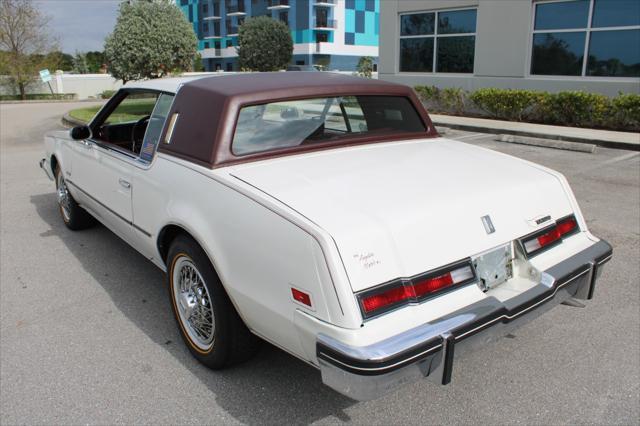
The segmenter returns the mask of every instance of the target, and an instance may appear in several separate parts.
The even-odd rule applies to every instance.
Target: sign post
[[[43,82],[47,83],[50,89],[52,95],[54,94],[53,90],[51,86],[50,82],[52,79],[51,75],[48,69],[44,69],[39,71],[40,77]]]

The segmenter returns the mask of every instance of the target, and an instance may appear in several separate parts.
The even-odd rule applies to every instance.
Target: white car
[[[45,135],[46,155],[40,165],[56,183],[61,217],[69,229],[78,230],[98,220],[166,272],[174,314],[185,343],[196,358],[210,368],[221,368],[251,357],[262,338],[319,369],[324,383],[357,401],[375,398],[409,381],[427,376],[444,385],[451,380],[454,352],[503,335],[557,303],[579,304],[574,299],[590,299],[603,264],[612,257],[610,245],[590,234],[571,189],[561,174],[521,159],[440,137],[413,91],[406,86],[327,73],[265,73],[185,79],[163,79],[125,85],[87,125]]]

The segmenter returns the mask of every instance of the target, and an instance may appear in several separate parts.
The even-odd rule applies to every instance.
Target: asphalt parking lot
[[[57,213],[54,185],[36,165],[42,154],[42,136],[45,131],[60,128],[60,115],[78,104],[65,103],[0,105],[0,424],[83,424],[146,423],[163,424],[210,423],[287,424],[291,423],[426,424],[638,424],[640,412],[640,153],[600,148],[595,155],[496,142],[493,135],[449,131],[446,136],[534,161],[563,172],[571,184],[592,232],[613,244],[615,254],[598,283],[595,297],[584,309],[559,306],[493,345],[456,359],[452,384],[442,387],[423,380],[376,401],[356,403],[323,386],[317,370],[266,343],[256,358],[231,370],[213,372],[198,364],[182,344],[171,314],[162,272],[101,225],[83,232],[67,231]]]

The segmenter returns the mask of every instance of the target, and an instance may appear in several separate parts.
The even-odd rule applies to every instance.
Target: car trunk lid
[[[482,252],[527,234],[546,224],[536,224],[535,219],[549,215],[554,219],[571,212],[571,204],[558,179],[542,169],[509,156],[455,141],[440,138],[350,147],[245,164],[232,168],[231,174],[284,203],[318,225],[331,235],[338,248],[354,293],[397,278],[412,276]],[[494,229],[486,226],[487,215]]]

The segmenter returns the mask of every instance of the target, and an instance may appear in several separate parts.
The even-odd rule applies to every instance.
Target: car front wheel
[[[204,250],[191,238],[185,235],[180,235],[174,240],[169,249],[167,278],[173,313],[184,341],[195,358],[212,369],[220,369],[250,358],[258,349],[259,339],[248,330],[234,308]]]
[[[79,206],[69,191],[61,170],[59,166],[56,166],[54,173],[55,175],[57,200],[60,214],[66,226],[72,230],[80,230],[90,227],[95,223],[95,219],[85,210]]]

